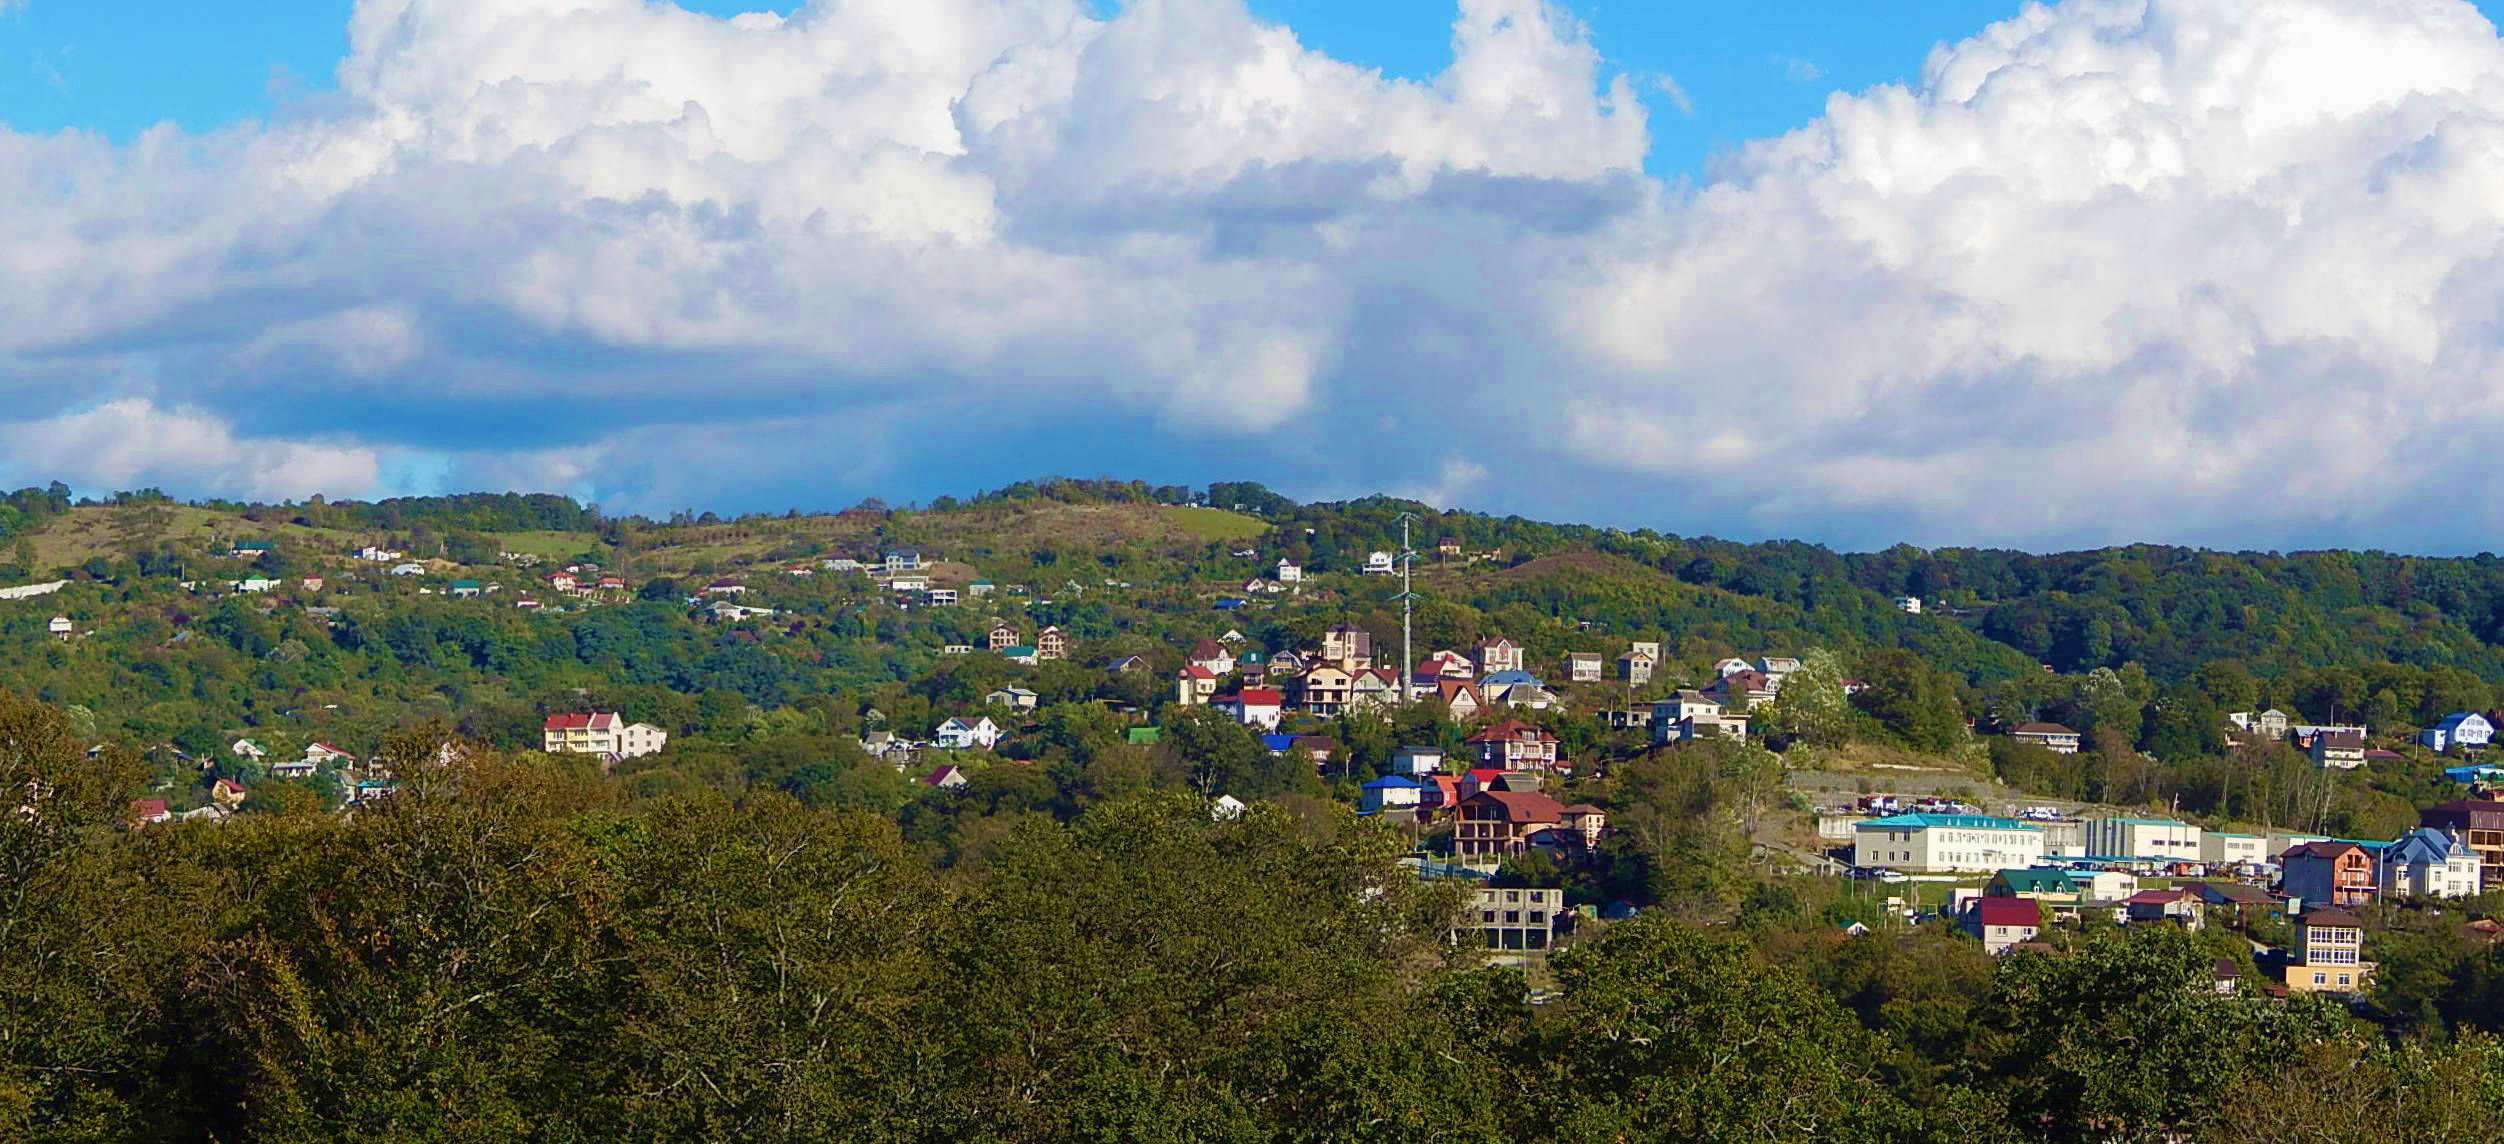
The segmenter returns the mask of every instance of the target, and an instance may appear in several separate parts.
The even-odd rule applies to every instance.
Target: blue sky
[[[28,0],[0,17],[0,120],[21,131],[98,130],[120,140],[164,120],[196,132],[269,112],[280,100],[325,91],[346,48],[347,0],[255,0],[247,4],[200,3],[195,0]],[[1789,0],[1767,4],[1704,3],[1699,0],[1576,1],[1571,4],[1614,70],[1644,76],[1667,75],[1686,93],[1692,113],[1647,88],[1655,144],[1648,166],[1655,174],[1700,174],[1713,152],[1803,124],[1821,112],[1827,92],[1914,77],[1933,44],[1963,37],[2017,9],[2012,0],[1937,0],[1904,6],[1857,0]],[[1308,45],[1402,78],[1428,78],[1450,64],[1451,0],[1252,0],[1255,14],[1290,25]],[[715,14],[793,7],[722,0],[693,0],[682,7]]]
[[[626,511],[777,509],[920,499],[1054,473],[1192,483],[1251,477],[1306,499],[1384,492],[1499,512],[1743,537],[2055,547],[2134,541],[2478,551],[2504,524],[2488,442],[2504,434],[2504,214],[2493,141],[2504,138],[2504,39],[2467,0],[2070,0],[2066,3],[1650,0],[1093,0],[1103,21],[1073,28],[1068,0],[852,0],[779,26],[620,0],[360,0],[410,15],[353,61],[354,99],[332,97],[351,0],[0,0],[0,481],[270,498],[513,488],[569,492]],[[1647,123],[1611,112],[1616,83],[1647,93]],[[1806,126],[1790,146],[1742,146]]]

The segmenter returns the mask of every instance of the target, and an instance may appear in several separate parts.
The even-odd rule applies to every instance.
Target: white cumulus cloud
[[[1232,0],[1136,0],[1106,19],[1080,0],[817,0],[790,14],[711,18],[648,0],[358,0],[336,96],[201,136],[162,127],[121,146],[84,133],[0,134],[0,397],[0,479],[147,480],[199,492],[398,491],[399,474],[562,487],[622,508],[775,507],[930,494],[1054,471],[1193,481],[1252,475],[1291,491],[1430,488],[1506,511],[1843,540],[2051,544],[2137,538],[2461,547],[2458,523],[2504,523],[2480,473],[2482,439],[2504,426],[2494,313],[2504,212],[2504,44],[2463,0],[2075,0],[2025,11],[1931,55],[1916,82],[1832,96],[1821,119],[1738,151],[1695,187],[1644,176],[1648,129],[1636,89],[1675,81],[1610,73],[1582,26],[1542,0],[1459,0],[1446,73],[1409,83],[1313,50]],[[99,452],[42,448],[81,433]]]

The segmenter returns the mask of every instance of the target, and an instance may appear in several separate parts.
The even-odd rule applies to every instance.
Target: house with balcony
[[[2285,983],[2291,992],[2313,992],[2350,995],[2363,993],[2370,981],[2374,965],[2362,959],[2364,925],[2356,915],[2336,908],[2309,908],[2295,920]]]
[[[1513,719],[1508,719],[1468,736],[1467,743],[1482,765],[1509,771],[1547,772],[1555,770],[1560,763],[1558,738],[1551,731]]]
[[[1537,792],[1480,790],[1462,799],[1457,809],[1453,842],[1455,854],[1467,863],[1489,864],[1531,848],[1533,836],[1561,826],[1564,808],[1553,797]]]
[[[2358,843],[2332,840],[2301,843],[2280,854],[2282,892],[2308,909],[2315,906],[2350,907],[2367,904],[2375,898],[2378,886],[2376,864],[2367,849]]]
[[[2059,724],[2043,722],[2022,722],[2010,727],[2008,734],[2014,740],[2039,746],[2058,754],[2076,754],[2082,745],[2079,732]]]

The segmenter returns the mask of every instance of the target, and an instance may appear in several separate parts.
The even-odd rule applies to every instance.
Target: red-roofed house
[[[1182,668],[1177,674],[1177,704],[1184,706],[1202,705],[1209,703],[1216,692],[1217,680],[1215,673],[1204,667],[1193,665]]]
[[[1519,721],[1509,719],[1472,734],[1467,741],[1483,763],[1506,770],[1553,771],[1559,762],[1558,739],[1552,732]]]
[[[225,809],[232,810],[240,806],[249,797],[245,787],[231,779],[220,778],[212,786],[211,797],[214,804]]]
[[[130,821],[133,826],[167,822],[172,818],[165,799],[134,799],[130,804]]]
[[[2009,897],[1984,897],[1977,900],[1967,915],[1966,928],[1981,940],[1987,953],[1997,955],[2036,937],[2042,928],[2041,902],[2031,898]]]
[[[652,725],[639,723],[627,725],[617,713],[585,713],[549,715],[543,722],[543,750],[547,753],[572,753],[616,756],[621,759],[641,757],[659,752],[666,743],[667,733]]]
[[[1284,697],[1278,690],[1262,688],[1246,688],[1234,694],[1220,697],[1213,701],[1213,705],[1230,711],[1244,724],[1275,732],[1283,715]]]
[[[1562,824],[1563,806],[1543,793],[1481,790],[1461,801],[1454,841],[1455,853],[1465,861],[1490,861],[1528,849],[1532,836]]]

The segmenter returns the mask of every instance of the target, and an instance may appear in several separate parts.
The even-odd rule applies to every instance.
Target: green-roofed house
[[[975,598],[985,597],[994,593],[996,586],[993,582],[987,579],[975,579],[967,585],[967,596]]]
[[[2082,892],[2079,883],[2065,870],[2045,868],[2005,869],[1994,875],[1984,891],[1986,897],[1997,897],[2076,901]]]
[[[1989,872],[2034,866],[2045,854],[2045,831],[2014,819],[1983,815],[1910,813],[1865,820],[1854,826],[1854,865],[1866,868],[1885,868],[1911,873],[1948,872]]]
[[[243,540],[233,542],[229,547],[228,556],[238,558],[255,558],[271,551],[273,547],[271,542],[264,540]]]
[[[1010,661],[1030,666],[1036,665],[1039,661],[1038,650],[1034,645],[1018,645],[1001,648],[998,654]]]
[[[479,581],[472,579],[456,579],[449,584],[449,594],[455,597],[467,598],[480,596],[483,590]]]
[[[1161,743],[1161,727],[1134,727],[1127,730],[1126,742],[1131,745],[1151,746]]]

